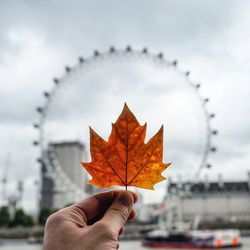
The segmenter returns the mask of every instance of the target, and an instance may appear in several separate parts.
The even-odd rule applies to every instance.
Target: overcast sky
[[[211,101],[208,105],[208,109],[216,113],[216,118],[211,125],[220,131],[218,137],[214,142],[219,151],[210,159],[214,167],[206,173],[213,179],[221,172],[225,179],[246,179],[246,174],[250,169],[250,115],[250,44],[250,5],[249,1],[212,0],[208,1],[190,0],[124,1],[111,0],[105,1],[82,1],[78,0],[68,1],[49,1],[14,0],[0,2],[0,103],[0,177],[4,172],[9,157],[8,177],[10,182],[8,190],[9,194],[15,192],[15,184],[18,179],[24,180],[25,195],[22,203],[28,210],[34,210],[36,203],[36,189],[34,181],[39,179],[39,166],[35,163],[38,153],[31,144],[38,134],[31,126],[38,118],[34,108],[44,102],[42,91],[51,89],[53,77],[62,75],[66,64],[71,65],[76,63],[79,55],[87,57],[91,55],[95,49],[106,51],[112,45],[118,48],[124,48],[129,44],[134,48],[140,49],[146,46],[155,53],[162,51],[167,58],[171,60],[178,59],[181,68],[191,71],[191,78],[195,81],[202,83],[202,92],[204,96],[209,96]],[[111,122],[115,121],[117,110],[121,110],[123,103],[119,103],[117,109],[114,114],[110,114]],[[107,88],[105,94],[109,99],[114,97],[111,89]],[[183,160],[184,152],[178,152],[179,158]],[[138,107],[136,111],[140,114],[144,112]],[[89,93],[93,93],[93,89],[89,88]],[[145,122],[146,118],[139,121]],[[132,102],[133,107],[137,106]]]

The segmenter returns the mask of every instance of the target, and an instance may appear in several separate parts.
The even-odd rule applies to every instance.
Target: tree
[[[39,213],[38,220],[39,224],[44,225],[45,225],[46,222],[48,218],[53,212],[53,211],[46,207],[42,207],[44,208],[41,208]]]
[[[28,227],[33,226],[33,217],[30,215],[24,213],[23,209],[17,209],[13,220],[11,223],[12,228],[13,227],[17,226],[21,226]]]
[[[0,210],[0,227],[8,227],[10,222],[10,215],[7,207],[1,207]]]

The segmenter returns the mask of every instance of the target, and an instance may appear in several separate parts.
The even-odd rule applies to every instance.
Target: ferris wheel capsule
[[[159,53],[157,57],[160,59],[164,58],[163,57],[163,53]]]
[[[127,52],[131,52],[132,50],[131,46],[127,46],[126,49]]]
[[[97,57],[100,55],[99,51],[95,50],[94,52],[94,56]]]
[[[43,108],[41,107],[37,107],[36,110],[38,113],[42,113],[43,112]]]
[[[46,98],[49,98],[50,94],[50,93],[46,91],[43,93]]]
[[[218,130],[213,130],[212,133],[213,135],[217,135],[218,134]]]
[[[71,69],[69,66],[65,66],[65,71],[68,73],[70,73]]]
[[[109,53],[114,53],[115,52],[115,48],[112,46],[111,46],[109,51],[111,52]]]
[[[177,66],[178,62],[177,60],[174,60],[172,63],[173,66]]]
[[[35,123],[33,125],[34,128],[38,129],[39,128],[39,124]]]
[[[79,63],[81,64],[85,62],[83,61],[85,61],[83,57],[79,57]]]
[[[56,85],[59,84],[59,79],[58,78],[54,78],[53,80]]]
[[[212,147],[210,148],[211,152],[216,152],[217,150],[217,148],[216,147]]]

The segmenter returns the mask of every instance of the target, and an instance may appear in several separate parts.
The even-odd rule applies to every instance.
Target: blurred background
[[[250,227],[250,139],[250,84],[250,33],[249,29],[250,15],[250,2],[241,0],[201,1],[195,0],[179,1],[112,1],[46,1],[14,0],[0,2],[0,140],[0,249],[15,249],[22,245],[27,250],[26,239],[31,243],[38,243],[42,240],[43,226],[50,213],[101,190],[85,183],[90,177],[78,163],[91,160],[89,150],[89,125],[107,141],[111,128],[111,123],[116,120],[126,102],[141,124],[147,123],[147,141],[164,124],[164,162],[172,162],[171,167],[163,173],[167,180],[156,185],[154,191],[139,189],[138,219],[128,227],[124,238],[132,240],[137,239],[135,243],[127,241],[120,247],[127,249],[137,246],[146,233],[154,229],[179,227],[173,221],[178,221],[183,226],[196,224],[195,229],[240,229],[246,236]],[[40,249],[40,246],[30,245],[31,249]],[[20,241],[11,239],[24,238]]]

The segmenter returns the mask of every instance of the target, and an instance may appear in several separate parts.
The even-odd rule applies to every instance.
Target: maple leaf
[[[144,142],[146,134],[146,122],[142,127],[138,122],[136,118],[125,103],[123,110],[117,120],[112,126],[111,134],[107,142],[103,139],[90,127],[90,147],[92,162],[81,162],[81,163],[92,177],[92,179],[87,183],[96,185],[102,188],[113,186],[126,186],[133,186],[148,189],[154,189],[153,185],[165,179],[167,179],[160,174],[171,164],[165,164],[162,162],[163,148],[163,125],[160,129],[146,144]]]

